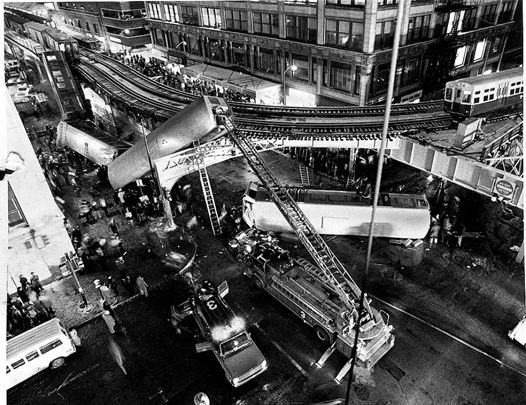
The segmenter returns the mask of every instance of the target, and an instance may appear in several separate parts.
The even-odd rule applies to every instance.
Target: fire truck
[[[228,245],[238,260],[246,264],[245,275],[255,278],[256,285],[266,291],[294,313],[314,330],[318,339],[330,346],[317,363],[320,368],[336,349],[350,359],[355,340],[355,334],[359,330],[357,352],[358,365],[368,369],[372,368],[394,345],[393,326],[388,326],[389,314],[370,307],[370,310],[364,309],[358,326],[358,304],[356,300],[349,306],[341,300],[337,290],[320,269],[301,257],[292,257],[288,251],[279,246],[279,240],[267,232],[252,228],[238,234]],[[339,384],[351,366],[350,360],[336,376],[335,380]]]
[[[232,386],[239,387],[264,372],[267,368],[267,361],[246,330],[244,320],[236,315],[223,298],[228,292],[228,285],[225,280],[217,289],[207,280],[196,287],[196,293],[188,300],[178,306],[177,311],[172,308],[172,320],[179,321],[192,313],[201,332],[196,343],[196,352],[212,351],[218,360],[225,372],[226,377]]]

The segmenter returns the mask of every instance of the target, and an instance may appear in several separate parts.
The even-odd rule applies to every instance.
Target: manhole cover
[[[113,380],[114,378],[114,373],[112,372],[107,372],[103,375],[102,380],[105,382],[109,382]]]
[[[365,385],[361,384],[359,384],[354,387],[355,391],[358,398],[359,399],[363,401],[368,400],[370,396],[370,393],[368,389]]]

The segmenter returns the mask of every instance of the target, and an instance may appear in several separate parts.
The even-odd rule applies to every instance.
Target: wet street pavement
[[[92,282],[108,274],[99,272],[80,275],[80,281],[93,308],[89,313],[80,309],[80,297],[70,278],[57,280],[45,286],[55,304],[57,315],[69,327],[76,327],[83,344],[61,369],[44,371],[8,392],[8,404],[140,404],[151,403],[192,404],[194,395],[201,391],[207,393],[213,404],[310,404],[334,398],[344,398],[348,378],[339,386],[332,380],[346,360],[334,354],[321,370],[314,365],[325,349],[316,339],[312,330],[267,293],[256,288],[253,281],[243,275],[243,267],[233,259],[226,248],[233,226],[229,221],[224,236],[212,236],[197,173],[180,180],[180,184],[191,184],[196,198],[193,208],[199,224],[187,233],[198,248],[195,253],[187,246],[185,254],[194,261],[190,270],[196,280],[209,279],[216,285],[227,279],[231,289],[226,299],[236,313],[246,319],[253,337],[269,362],[269,370],[236,390],[229,385],[213,353],[196,353],[193,334],[184,332],[178,336],[168,320],[170,304],[183,301],[188,295],[188,287],[185,281],[163,265],[162,260],[170,250],[183,250],[174,237],[170,245],[161,243],[152,223],[134,227],[124,222],[121,211],[115,215],[121,227],[123,243],[128,252],[125,258],[131,275],[142,274],[152,288],[149,298],[123,293],[114,311],[126,330],[114,336],[125,357],[126,376],[111,355],[108,329],[100,316],[99,295]],[[367,290],[376,308],[385,310],[390,316],[389,323],[395,327],[395,347],[369,372],[358,368],[350,404],[523,404],[526,396],[526,350],[507,338],[507,333],[524,314],[524,272],[496,266],[490,270],[472,265],[472,258],[481,254],[479,242],[467,240],[461,250],[425,242],[413,250],[394,245],[383,239],[375,239]],[[238,206],[249,182],[258,180],[240,157],[208,168],[217,206]],[[337,236],[324,238],[360,286],[365,256],[366,238]],[[289,185],[301,185],[298,163],[281,153],[267,152],[262,155],[279,179]],[[98,184],[96,176],[86,172],[80,197],[67,188],[63,194],[69,214],[77,216],[78,199],[89,197],[93,190],[111,197],[112,191]],[[107,237],[107,217],[91,225],[83,225],[83,230],[96,238]],[[309,258],[292,236],[285,245],[293,252]],[[415,174],[392,169],[390,173],[401,181]],[[191,330],[197,327],[188,317],[184,325]],[[182,225],[188,218],[188,213],[176,219]],[[119,274],[112,263],[109,273]],[[146,246],[150,246],[154,255],[149,255]]]

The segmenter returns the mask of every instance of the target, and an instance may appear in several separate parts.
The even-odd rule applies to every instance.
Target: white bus
[[[60,319],[54,318],[19,335],[7,340],[6,375],[7,390],[41,371],[47,368],[57,368],[61,366],[65,363],[65,357],[75,353],[76,348]]]

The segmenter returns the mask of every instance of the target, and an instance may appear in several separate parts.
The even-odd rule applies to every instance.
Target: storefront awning
[[[210,82],[214,82],[226,89],[237,91],[250,97],[256,99],[256,102],[262,102],[266,104],[278,104],[280,96],[281,85],[240,72],[204,64],[198,64],[181,69],[183,73],[191,77],[197,78],[197,77]]]

